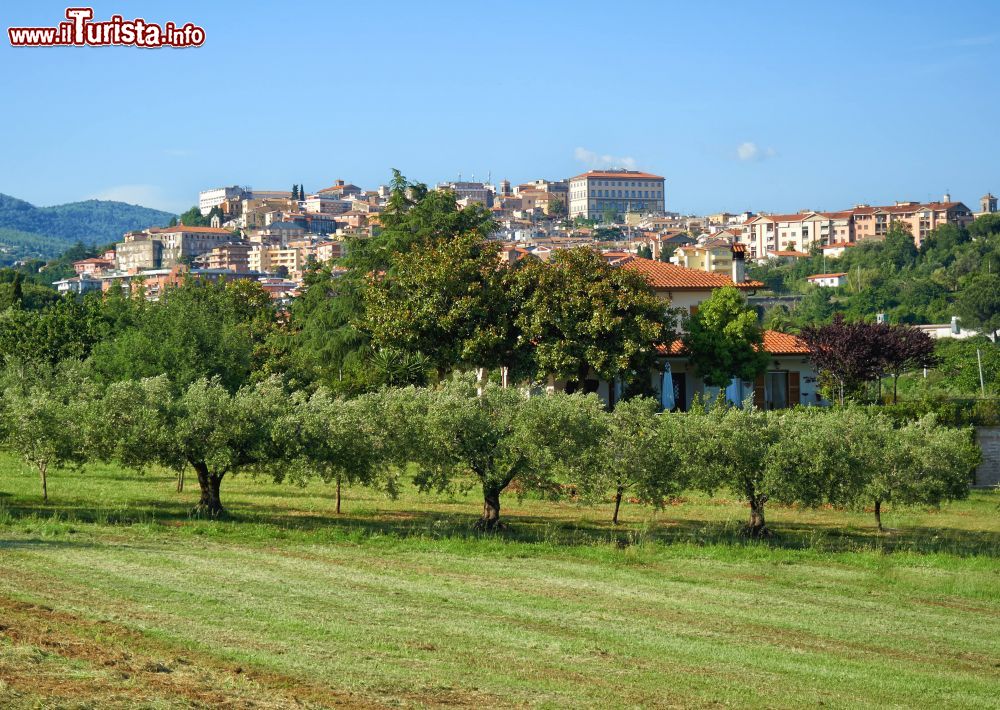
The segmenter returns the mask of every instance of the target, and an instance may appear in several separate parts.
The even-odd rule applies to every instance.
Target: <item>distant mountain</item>
[[[77,242],[89,245],[100,245],[119,240],[126,231],[154,226],[165,226],[175,215],[167,212],[121,202],[92,200],[47,207],[37,207],[25,201],[0,193],[0,264],[8,264],[18,259],[55,257]]]

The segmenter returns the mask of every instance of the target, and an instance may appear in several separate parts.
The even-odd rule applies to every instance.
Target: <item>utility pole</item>
[[[986,397],[985,389],[981,357],[981,352],[979,348],[977,348],[977,359],[979,375],[980,382],[981,388],[981,393],[984,398]]]

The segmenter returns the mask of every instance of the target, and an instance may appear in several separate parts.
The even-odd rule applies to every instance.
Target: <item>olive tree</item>
[[[661,506],[665,498],[681,490],[685,484],[675,443],[683,431],[684,415],[659,414],[659,405],[654,399],[636,398],[621,402],[606,416],[608,423],[601,440],[600,465],[587,467],[580,482],[583,494],[589,497],[604,496],[610,489],[614,494],[613,524],[618,525],[621,504],[625,493],[632,493],[643,502]]]
[[[823,504],[846,505],[855,500],[871,476],[884,442],[880,434],[882,427],[888,423],[884,416],[860,407],[849,406],[842,408],[805,408],[785,410],[779,414],[780,439],[768,459],[767,475],[774,499],[782,502],[816,506]]]
[[[768,475],[770,459],[781,438],[778,414],[758,410],[746,402],[742,408],[730,406],[718,400],[714,406],[706,411],[696,409],[686,415],[685,436],[678,440],[678,448],[683,470],[698,487],[710,491],[726,486],[749,503],[750,515],[746,531],[749,537],[763,537],[770,534],[765,521],[765,503],[775,494],[775,479]]]
[[[232,394],[216,379],[197,379],[176,395],[167,376],[112,383],[91,414],[93,447],[102,458],[116,460],[124,465],[139,469],[155,463],[179,471],[190,465],[197,475],[201,496],[194,512],[216,518],[224,512],[219,488],[225,476],[243,471],[266,472],[280,479],[282,470],[274,465],[288,460],[284,439],[275,436],[275,423],[288,415],[291,401],[275,378],[244,386]]]
[[[887,421],[878,423],[879,442],[872,452],[867,481],[859,496],[859,503],[873,502],[876,525],[880,532],[884,530],[881,518],[882,504],[888,502],[901,506],[914,505],[938,506],[941,502],[967,497],[974,467],[981,461],[981,454],[969,429],[945,427],[939,424],[933,414],[897,429]]]
[[[283,442],[288,460],[288,466],[276,468],[274,474],[276,478],[290,477],[302,483],[313,475],[328,483],[336,482],[336,513],[340,514],[343,483],[369,485],[374,484],[387,457],[386,437],[380,435],[386,424],[380,419],[376,396],[366,395],[350,400],[338,397],[322,386],[309,396],[298,392],[294,398],[292,409],[276,423],[276,438]]]
[[[83,464],[86,459],[86,445],[85,426],[87,402],[92,387],[82,374],[78,363],[68,361],[54,366],[43,363],[28,364],[13,360],[5,368],[0,379],[2,387],[2,401],[0,405],[0,438],[5,449],[19,455],[27,465],[39,474],[43,502],[47,500],[48,472],[53,468]]]
[[[558,394],[528,398],[521,391],[488,385],[479,396],[473,382],[462,379],[449,381],[441,388],[429,391],[401,390],[389,396],[416,401],[420,412],[410,412],[411,435],[406,445],[419,469],[415,482],[421,489],[444,488],[465,475],[472,475],[481,486],[483,494],[483,514],[476,527],[483,530],[494,530],[500,525],[501,493],[516,481],[521,489],[557,493],[562,483],[581,475],[581,471],[598,463],[598,444],[603,433],[603,409],[600,400],[593,396]]]

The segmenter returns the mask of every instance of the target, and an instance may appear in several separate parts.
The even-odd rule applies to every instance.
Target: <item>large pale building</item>
[[[229,200],[237,198],[245,199],[247,192],[246,188],[238,186],[231,186],[227,187],[215,188],[199,192],[199,208],[202,215],[208,215],[212,208],[222,205]]]
[[[194,259],[233,239],[233,235],[230,231],[220,228],[178,225],[174,227],[160,228],[151,228],[142,232],[132,232],[125,235],[124,241],[115,245],[115,256],[117,267],[121,271],[167,268]]]
[[[630,213],[651,214],[662,214],[665,210],[664,177],[638,171],[637,170],[592,170],[569,179],[569,217],[574,218],[579,216],[589,219],[598,219],[610,210],[619,216]]]

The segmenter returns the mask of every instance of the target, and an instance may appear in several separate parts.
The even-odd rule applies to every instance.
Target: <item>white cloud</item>
[[[614,156],[606,154],[599,154],[595,152],[581,147],[577,147],[574,152],[575,159],[590,168],[607,168],[614,167],[632,169],[636,168],[637,162],[633,157],[627,156]]]
[[[736,150],[736,157],[741,161],[747,162],[764,160],[776,156],[776,151],[772,148],[760,148],[756,143],[748,141],[740,144]]]
[[[90,195],[85,199],[110,200],[159,209],[170,212],[180,212],[184,209],[178,202],[164,193],[162,189],[154,185],[138,184],[113,186],[95,194]]]

